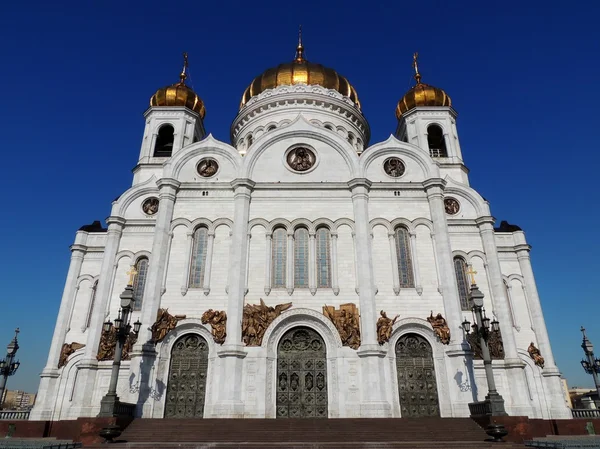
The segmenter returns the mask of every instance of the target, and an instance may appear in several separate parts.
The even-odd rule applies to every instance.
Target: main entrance
[[[187,334],[177,340],[172,350],[168,380],[164,418],[190,418],[203,416],[205,400],[207,371],[208,367],[208,345],[205,339],[195,334]]]
[[[276,418],[328,418],[327,365],[325,343],[319,334],[310,328],[298,327],[287,331],[279,342],[277,357],[277,379]]]
[[[439,404],[432,350],[431,346],[426,339],[416,334],[407,334],[400,337],[395,347],[399,396],[402,417],[416,417],[439,416]]]

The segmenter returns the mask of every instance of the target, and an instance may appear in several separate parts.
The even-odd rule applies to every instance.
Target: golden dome
[[[268,89],[272,89],[279,86],[303,84],[304,85],[318,85],[330,89],[334,89],[354,102],[356,106],[360,109],[360,104],[356,90],[349,82],[346,78],[340,75],[334,70],[315,63],[308,62],[304,57],[304,49],[300,36],[295,58],[292,62],[281,64],[276,67],[267,69],[266,71],[254,79],[247,89],[245,90],[241,100],[240,109],[253,97]]]
[[[416,52],[414,56],[413,66],[415,69],[415,79],[417,84],[410,89],[399,101],[396,110],[396,115],[399,120],[404,113],[418,106],[451,106],[451,98],[441,89],[421,82],[421,76],[418,70],[417,61],[418,54]]]
[[[150,106],[183,106],[198,113],[203,120],[206,112],[203,102],[197,94],[189,87],[184,83],[187,77],[186,70],[188,66],[187,53],[184,53],[184,66],[180,76],[180,82],[162,88],[157,90],[150,100]]]

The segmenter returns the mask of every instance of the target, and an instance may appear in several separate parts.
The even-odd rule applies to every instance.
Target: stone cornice
[[[422,184],[424,189],[427,190],[431,188],[439,187],[440,189],[444,190],[445,187],[447,183],[448,182],[441,178],[432,178],[425,180]]]
[[[181,183],[177,180],[173,178],[161,178],[156,181],[156,185],[157,185],[159,189],[161,189],[165,187],[171,187],[176,190],[178,189]]]
[[[418,106],[420,107],[415,107],[406,112],[402,115],[405,120],[408,120],[412,115],[427,116],[438,115],[443,112],[449,112],[455,120],[458,114],[456,110],[450,106]]]
[[[348,180],[347,186],[352,190],[358,187],[363,187],[367,189],[368,191],[371,187],[372,183],[373,182],[366,178],[355,178],[349,181]]]
[[[237,178],[233,180],[230,183],[234,190],[237,190],[238,188],[245,187],[251,191],[253,190],[256,183],[250,179],[248,178]]]
[[[121,225],[119,226],[124,226],[126,222],[125,218],[117,216],[110,216],[106,219],[106,223],[110,226],[112,224]]]
[[[199,114],[192,110],[186,107],[182,106],[153,106],[155,107],[150,107],[143,113],[145,119],[153,112],[158,113],[162,116],[169,116],[173,117],[180,116],[184,114],[190,115],[197,119],[201,119],[200,118]]]
[[[495,222],[496,221],[494,217],[490,216],[482,216],[484,217],[479,217],[475,219],[476,224],[479,226],[483,225],[484,224],[489,224],[493,226]]]

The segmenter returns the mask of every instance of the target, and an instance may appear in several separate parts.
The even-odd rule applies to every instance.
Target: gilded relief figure
[[[279,304],[274,307],[267,306],[261,298],[259,304],[246,304],[243,309],[242,328],[242,339],[246,346],[260,346],[265,332],[270,324],[282,313],[292,307],[292,303]]]
[[[339,310],[336,310],[334,306],[323,306],[323,314],[329,318],[333,323],[338,331],[343,345],[351,347],[353,349],[358,349],[360,345],[360,335],[359,314],[356,305],[352,303],[341,304]]]
[[[212,333],[213,339],[217,344],[222,344],[225,342],[226,334],[226,328],[227,316],[225,311],[218,311],[210,309],[203,313],[201,320],[203,324],[210,324],[212,329]]]
[[[163,309],[159,309],[157,314],[157,318],[155,322],[151,327],[152,335],[152,341],[155,343],[162,341],[170,331],[174,329],[179,321],[186,318],[186,315],[177,315],[173,316],[168,313],[168,309]]]
[[[85,344],[77,343],[78,342],[73,342],[69,344],[65,342],[62,346],[58,364],[58,369],[66,365],[68,360],[69,356],[81,348],[85,347]]]
[[[381,310],[379,315],[381,315],[376,324],[377,330],[378,341],[381,346],[390,339],[392,332],[392,328],[398,317],[398,315],[392,319],[388,317],[385,311]]]
[[[434,318],[432,310],[429,316],[426,320],[432,325],[434,332],[439,339],[442,344],[447,345],[449,344],[451,336],[449,328],[447,322],[439,312]]]
[[[491,358],[497,360],[504,359],[504,351],[502,337],[500,332],[489,331],[489,338],[487,344]],[[477,324],[472,324],[472,331],[467,336],[467,340],[474,354],[474,358],[480,360],[483,358],[480,340],[477,334]]]
[[[122,360],[130,360],[131,358],[131,352],[138,338],[138,334],[132,331],[133,332],[130,332],[124,344],[122,352]]]
[[[100,340],[98,349],[97,360],[100,361],[113,360],[114,358],[116,344],[117,338],[116,330],[114,326],[107,332],[102,330],[101,340]]]
[[[528,348],[528,352],[536,365],[543,369],[544,367],[545,361],[540,352],[539,349],[535,346],[533,342],[531,342]]]

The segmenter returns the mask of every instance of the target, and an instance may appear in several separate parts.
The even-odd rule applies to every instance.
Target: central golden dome
[[[296,57],[292,62],[281,64],[276,67],[267,69],[264,73],[255,78],[246,90],[245,90],[241,100],[240,109],[253,97],[263,92],[268,89],[272,89],[279,86],[300,84],[305,85],[318,85],[330,89],[334,89],[354,102],[356,106],[360,109],[360,103],[356,91],[346,78],[340,75],[334,70],[315,63],[308,62],[304,57],[304,48],[300,39],[296,52]]]

